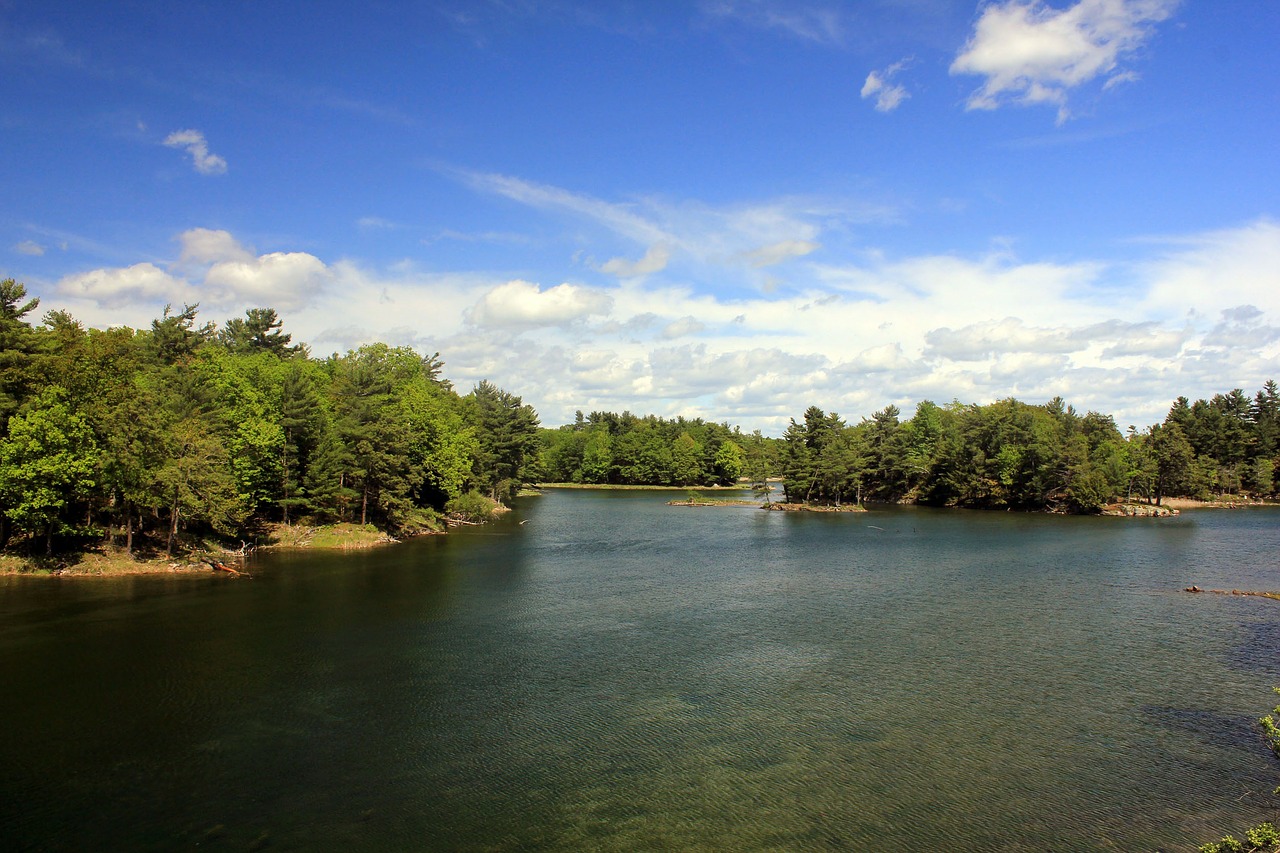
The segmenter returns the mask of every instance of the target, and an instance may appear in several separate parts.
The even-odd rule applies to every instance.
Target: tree
[[[1156,477],[1154,485],[1155,503],[1160,506],[1165,495],[1185,494],[1192,481],[1192,466],[1194,455],[1191,446],[1176,420],[1159,427],[1152,427],[1151,446],[1155,461]]]
[[[171,365],[187,359],[205,342],[214,336],[214,326],[211,322],[197,327],[195,323],[199,305],[185,305],[181,313],[173,314],[170,304],[164,307],[162,318],[153,321],[151,329],[150,348],[156,359],[162,363]]]
[[[321,414],[319,397],[309,376],[300,363],[293,361],[282,379],[279,424],[283,434],[280,459],[280,503],[284,523],[289,524],[291,508],[306,506],[305,490],[302,485],[309,454],[313,448]]]
[[[0,430],[11,415],[16,411],[36,380],[33,368],[33,358],[38,343],[29,324],[23,318],[39,305],[39,298],[28,299],[25,286],[10,278],[0,281]]]
[[[525,405],[520,397],[509,393],[486,381],[481,381],[467,398],[478,443],[473,471],[476,482],[496,500],[509,501],[518,485],[525,481],[531,463],[535,461],[538,436],[538,417],[532,406]]]
[[[76,530],[65,515],[71,506],[86,499],[96,483],[95,476],[99,459],[92,433],[84,418],[66,404],[66,391],[57,385],[41,391],[24,412],[9,419],[9,435],[0,444],[0,495],[6,515],[17,528],[34,536],[44,535],[46,554],[53,554],[53,535]]]
[[[252,308],[247,310],[245,319],[235,318],[227,320],[217,339],[233,352],[242,353],[267,352],[281,358],[285,358],[306,353],[303,346],[291,346],[292,335],[282,333],[282,323],[273,308]]]
[[[165,553],[171,555],[183,520],[207,523],[217,532],[226,535],[235,533],[248,514],[241,502],[232,476],[228,468],[228,454],[225,445],[211,433],[201,418],[187,418],[174,423],[166,432],[165,462],[156,473],[154,483],[157,498],[167,503],[169,511],[169,528]]]
[[[768,481],[775,471],[769,445],[760,430],[755,430],[747,440],[743,473],[749,480],[754,493],[765,501],[766,505],[771,504],[771,487]]]
[[[716,452],[715,461],[715,468],[718,482],[723,485],[734,485],[742,475],[746,462],[745,454],[742,447],[734,441],[724,441]]]
[[[605,428],[591,427],[588,431],[582,454],[581,470],[581,481],[587,483],[606,483],[608,479],[613,460],[612,443],[609,432]]]
[[[703,470],[701,462],[701,448],[698,444],[687,432],[683,432],[672,445],[673,473],[676,485],[689,485],[698,484],[703,481]]]

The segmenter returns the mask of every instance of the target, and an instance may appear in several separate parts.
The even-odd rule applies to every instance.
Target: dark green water
[[[925,850],[988,851],[1181,850],[1276,815],[1280,765],[1263,746],[1254,720],[1276,702],[1269,686],[1280,683],[1280,601],[1182,594],[1182,586],[1280,590],[1280,511],[1193,512],[1172,520],[1091,519],[894,508],[859,516],[782,515],[751,510],[667,508],[669,494],[560,492],[529,499],[499,525],[352,557],[268,555],[253,563],[254,579],[141,577],[127,580],[0,578],[0,850]]]

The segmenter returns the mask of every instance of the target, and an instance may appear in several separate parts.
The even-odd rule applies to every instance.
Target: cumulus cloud
[[[163,302],[200,303],[210,307],[271,306],[284,310],[297,308],[324,290],[332,276],[326,265],[313,255],[297,252],[277,252],[256,256],[226,232],[207,229],[192,229],[178,236],[181,253],[165,270],[149,262],[122,268],[100,269],[64,277],[56,287],[61,294],[102,306],[118,307],[130,304]]]
[[[565,283],[543,290],[536,284],[521,280],[513,280],[494,288],[486,293],[467,313],[467,321],[480,327],[521,328],[565,326],[592,316],[609,312],[613,302],[608,294],[586,287]]]
[[[994,109],[1004,103],[1057,105],[1059,123],[1069,117],[1067,95],[1070,90],[1104,76],[1108,85],[1134,79],[1132,72],[1118,70],[1120,60],[1141,48],[1151,37],[1154,25],[1170,16],[1178,0],[1082,0],[1065,9],[1054,9],[1041,0],[1006,0],[985,5],[971,36],[949,68],[953,75],[977,75],[987,79],[967,100],[967,109]]]
[[[1060,394],[1079,408],[1114,413],[1118,422],[1145,425],[1159,421],[1174,395],[1208,396],[1231,387],[1258,388],[1280,361],[1280,227],[1263,219],[1232,229],[1128,244],[1145,261],[1060,263],[1019,258],[1005,246],[979,256],[943,255],[892,257],[871,251],[838,265],[797,264],[787,288],[770,295],[756,290],[715,290],[664,281],[662,276],[627,278],[606,289],[571,283],[549,286],[481,273],[425,273],[406,263],[382,270],[290,252],[262,253],[215,229],[194,229],[178,236],[172,262],[142,263],[67,276],[41,307],[65,308],[90,325],[148,324],[164,303],[197,302],[231,316],[257,304],[281,308],[288,330],[322,354],[377,340],[445,354],[447,375],[461,387],[486,378],[520,393],[551,424],[567,422],[576,408],[722,418],[777,434],[811,403],[855,420],[893,403],[907,413],[922,399],[985,403],[1011,394],[1036,403]],[[286,312],[280,294],[302,294]]]
[[[670,251],[665,244],[659,243],[650,248],[642,258],[636,261],[631,261],[621,257],[614,258],[601,265],[600,271],[623,278],[631,278],[645,276],[665,269],[670,259]]]
[[[210,175],[224,174],[227,170],[227,163],[224,158],[210,151],[204,134],[194,129],[188,129],[171,132],[162,143],[167,147],[185,149],[190,156],[195,170],[201,174]]]
[[[329,276],[328,270],[324,263],[310,254],[298,252],[274,252],[246,261],[225,261],[213,265],[205,277],[202,288],[208,299],[216,304],[244,302],[255,304],[268,304],[284,310],[300,307],[326,283]]]
[[[17,253],[30,256],[43,256],[46,251],[44,246],[31,240],[25,240],[16,244],[12,249]]]
[[[140,300],[179,302],[186,300],[192,292],[190,284],[180,278],[173,276],[151,263],[140,263],[124,268],[100,269],[65,277],[58,283],[58,289],[62,294],[99,303],[108,306],[117,306]]]
[[[239,243],[229,231],[201,228],[194,228],[180,234],[178,239],[181,249],[176,265],[180,267],[198,267],[224,262],[251,262],[254,257],[253,252]]]
[[[861,90],[861,97],[865,99],[875,96],[875,110],[882,112],[891,112],[910,96],[904,85],[891,83],[894,77],[908,66],[910,59],[904,59],[889,66],[882,71],[873,70],[868,75]]]
[[[1020,318],[1010,317],[997,321],[989,321],[972,324],[957,330],[944,327],[930,331],[925,335],[926,355],[962,361],[981,360],[1008,353],[1069,353],[1081,348],[1071,337],[1069,330],[1061,328],[1054,329],[1027,327]]]
[[[1221,321],[1214,326],[1203,340],[1205,346],[1236,348],[1262,349],[1280,340],[1280,328],[1266,324],[1264,320],[1265,314],[1254,306],[1245,305],[1221,311]]]

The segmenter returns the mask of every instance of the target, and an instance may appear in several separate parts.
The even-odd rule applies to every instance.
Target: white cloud
[[[599,222],[614,231],[645,245],[677,243],[673,237],[656,224],[635,213],[632,207],[607,202],[560,188],[541,184],[506,175],[460,171],[459,175],[476,189],[497,194],[526,205],[542,209],[559,209],[580,215]]]
[[[221,305],[243,303],[274,306],[284,311],[300,307],[327,285],[330,275],[328,269],[319,259],[307,253],[295,252],[276,252],[263,255],[248,261],[225,261],[213,265],[205,277],[201,291],[211,303]]]
[[[140,263],[124,268],[100,269],[64,277],[56,287],[62,295],[90,301],[106,307],[116,307],[140,301],[179,302],[192,301],[193,291],[190,284],[181,278],[173,276],[151,263]]]
[[[666,325],[663,330],[662,336],[667,339],[674,339],[694,335],[701,332],[705,329],[705,325],[694,317],[686,315]]]
[[[674,260],[697,267],[741,268],[741,259],[754,252],[769,265],[769,252],[781,253],[777,260],[803,255],[817,247],[823,229],[853,223],[893,221],[895,212],[885,206],[856,202],[835,203],[806,198],[785,198],[768,202],[715,207],[695,202],[675,203],[653,197],[630,203],[613,203],[553,186],[543,185],[504,175],[454,172],[476,190],[498,194],[537,209],[560,211],[584,220],[630,242],[646,247],[645,258],[634,262],[621,255],[608,260],[600,269],[623,278],[665,271]]]
[[[744,253],[744,256],[754,268],[762,268],[774,265],[790,259],[805,256],[820,248],[820,244],[810,240],[785,240]]]
[[[1010,317],[999,321],[987,321],[973,324],[957,330],[944,327],[930,331],[925,336],[927,356],[959,361],[978,361],[1009,353],[1071,353],[1083,348],[1072,337],[1069,329],[1063,328],[1052,329],[1027,327],[1019,318]]]
[[[910,96],[904,85],[891,83],[896,75],[910,64],[910,58],[892,64],[881,71],[872,71],[868,74],[860,93],[864,100],[872,96],[876,97],[875,110],[882,112],[891,112]]]
[[[1138,50],[1151,36],[1154,25],[1170,16],[1178,0],[1082,0],[1065,9],[1054,9],[1041,0],[1006,0],[984,6],[971,36],[949,69],[953,75],[970,74],[985,77],[985,83],[968,98],[967,109],[994,109],[1004,103],[1057,105],[1059,122],[1068,118],[1067,97],[1070,90],[1101,77],[1108,77],[1108,85],[1134,79],[1131,72],[1117,70],[1120,59]]]
[[[43,256],[47,249],[42,245],[30,240],[25,240],[14,245],[13,250],[19,254],[31,256]]]
[[[665,244],[660,243],[651,247],[642,258],[637,261],[630,261],[620,256],[609,260],[600,267],[600,271],[623,278],[630,278],[639,277],[662,271],[667,265],[670,259],[670,251]]]
[[[1121,424],[1157,422],[1176,395],[1208,396],[1235,386],[1253,390],[1275,374],[1280,358],[1280,226],[1264,220],[1231,229],[1129,244],[1143,260],[1126,263],[1026,261],[1002,248],[983,256],[938,255],[894,258],[871,252],[841,265],[796,263],[794,281],[774,295],[740,290],[707,292],[657,276],[625,279],[606,290],[570,282],[553,286],[480,274],[423,273],[409,263],[381,271],[288,251],[258,255],[225,232],[192,229],[177,240],[184,263],[144,263],[68,276],[41,306],[66,309],[86,323],[147,325],[165,303],[199,302],[216,319],[238,315],[246,306],[286,304],[274,297],[302,293],[282,315],[288,330],[320,355],[376,340],[445,354],[447,376],[461,386],[487,378],[524,396],[549,424],[568,422],[576,408],[723,418],[775,434],[812,403],[855,420],[893,403],[908,414],[921,399],[983,403],[1011,395],[1036,403],[1060,394],[1080,409],[1112,413]]]
[[[187,129],[171,132],[162,143],[168,147],[185,149],[192,159],[192,164],[197,172],[207,175],[225,174],[227,170],[227,161],[222,157],[210,152],[204,133],[193,129]]]
[[[1144,310],[1163,315],[1179,314],[1191,310],[1202,316],[1213,316],[1225,306],[1251,305],[1274,317],[1280,316],[1280,224],[1266,218],[1241,227],[1158,241],[1165,248],[1160,257],[1142,264],[1140,270],[1149,284],[1143,302]]]
[[[754,28],[780,30],[796,38],[821,44],[838,45],[844,40],[844,28],[840,13],[829,5],[773,0],[709,0],[701,4],[704,14],[712,18],[724,20],[733,20]]]
[[[242,262],[251,262],[254,257],[253,252],[242,245],[228,231],[200,228],[195,228],[179,234],[178,241],[182,247],[176,266],[181,267],[199,267],[227,261]]]
[[[563,326],[609,311],[613,300],[605,293],[581,286],[565,283],[543,290],[536,284],[521,280],[513,280],[494,288],[486,293],[466,315],[468,322],[481,326],[504,328],[523,328],[547,326]]]
[[[279,252],[256,256],[225,231],[197,228],[183,233],[177,238],[181,248],[179,257],[164,270],[152,263],[141,263],[125,268],[101,269],[65,277],[56,286],[61,294],[101,306],[119,306],[160,302],[199,303],[209,308],[269,306],[282,310],[296,309],[323,292],[332,275],[323,262],[310,254]]]

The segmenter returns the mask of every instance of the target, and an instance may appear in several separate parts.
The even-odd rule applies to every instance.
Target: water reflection
[[[0,616],[0,714],[24,735],[0,746],[0,840],[38,849],[247,849],[255,845],[300,849],[845,849],[1084,850],[1186,847],[1267,816],[1267,798],[1239,796],[1275,787],[1275,768],[1247,727],[1272,701],[1280,607],[1274,601],[1180,594],[1183,585],[1280,588],[1270,556],[1280,544],[1276,513],[1195,514],[1167,523],[884,508],[865,516],[788,515],[737,509],[674,510],[665,494],[561,492],[527,500],[499,525],[355,555],[269,555],[256,562],[254,580],[139,578],[121,582],[5,581]]]

